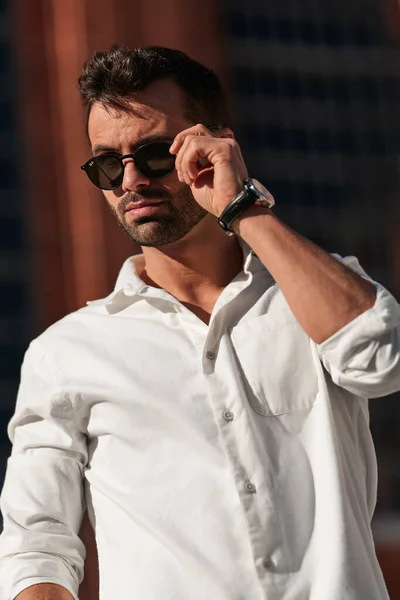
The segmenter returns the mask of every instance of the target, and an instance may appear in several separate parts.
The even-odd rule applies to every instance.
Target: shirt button
[[[234,418],[234,414],[230,411],[227,410],[223,412],[223,418],[227,421],[232,421]]]
[[[274,563],[272,559],[270,558],[265,558],[263,561],[263,565],[265,569],[270,570],[272,570],[274,566]]]
[[[210,360],[213,360],[215,357],[215,353],[211,351],[207,351],[206,354],[206,358]]]
[[[174,310],[176,313],[180,313],[181,311],[181,306],[177,304],[174,304]]]
[[[255,493],[256,491],[256,487],[253,483],[249,482],[245,484],[245,487],[247,492],[251,493]]]
[[[127,284],[124,288],[124,294],[128,296],[133,296],[135,293],[135,287],[131,284]]]

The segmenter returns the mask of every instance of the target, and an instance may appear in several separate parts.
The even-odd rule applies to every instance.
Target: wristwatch
[[[260,182],[255,179],[247,178],[244,182],[244,188],[226,207],[218,219],[218,223],[227,234],[231,236],[234,232],[231,228],[232,223],[249,207],[253,205],[258,205],[266,208],[270,208],[276,204],[274,198],[271,194]]]

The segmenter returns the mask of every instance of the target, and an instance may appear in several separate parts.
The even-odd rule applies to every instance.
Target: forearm
[[[63,587],[55,584],[45,583],[31,586],[22,591],[14,600],[74,600],[70,592]]]
[[[330,255],[281,222],[271,211],[257,207],[251,207],[233,225],[234,230],[254,251],[278,284],[296,318],[311,339],[320,344],[362,313],[374,305],[376,294],[375,286],[343,265]]]

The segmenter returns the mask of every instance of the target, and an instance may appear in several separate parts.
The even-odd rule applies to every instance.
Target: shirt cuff
[[[367,368],[379,346],[382,338],[400,325],[400,308],[395,298],[384,288],[380,284],[374,283],[377,290],[377,294],[374,306],[361,314],[325,341],[317,346],[320,356],[325,359],[339,371],[344,371],[349,368],[362,370]]]

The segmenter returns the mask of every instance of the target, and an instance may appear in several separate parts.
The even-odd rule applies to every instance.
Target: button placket
[[[258,478],[254,473],[255,469],[247,453],[247,447],[242,444],[243,423],[242,418],[244,410],[242,401],[241,384],[235,386],[236,377],[228,378],[224,375],[223,368],[226,360],[230,359],[225,342],[219,339],[221,331],[215,327],[215,323],[211,323],[204,345],[203,358],[203,372],[206,378],[210,399],[214,406],[214,413],[220,421],[218,428],[231,465],[235,486],[242,508],[244,521],[253,549],[253,559],[257,564],[260,577],[267,577],[271,571],[262,565],[266,555],[265,538],[260,531],[258,524],[261,520],[259,515],[262,501],[262,482],[260,482],[260,490],[258,490]],[[257,486],[251,480],[252,476],[257,477]]]

